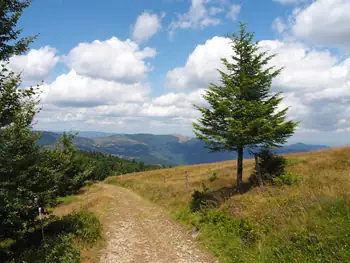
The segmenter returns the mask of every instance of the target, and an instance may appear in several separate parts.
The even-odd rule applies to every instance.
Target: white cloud
[[[17,73],[21,73],[22,80],[25,82],[37,82],[44,81],[48,76],[54,68],[59,60],[59,57],[56,56],[56,49],[52,48],[48,46],[46,46],[39,49],[31,49],[27,54],[23,55],[16,55],[10,58],[8,68],[12,71]]]
[[[335,47],[349,50],[350,40],[350,33],[349,35],[350,27],[350,0],[316,0],[301,8],[299,7],[294,9],[291,15],[287,18],[285,23],[281,18],[277,18],[272,26],[278,31],[283,32],[288,29],[288,34],[294,36],[299,39],[305,40],[311,44],[328,47]]]
[[[220,37],[215,37],[206,41],[205,45],[198,45],[190,55],[184,67],[178,67],[168,72],[166,76],[166,86],[169,88],[181,90],[192,90],[196,89],[207,88],[211,82],[217,82],[219,78],[219,74],[216,69],[224,69],[220,58],[224,57],[228,58],[232,51],[228,38]]]
[[[139,82],[131,84],[120,83],[113,81],[108,81],[101,79],[95,79],[88,77],[79,75],[72,69],[68,74],[64,74],[57,77],[55,81],[50,84],[41,85],[42,95],[42,103],[56,105],[62,107],[82,107],[86,108],[90,107],[94,107],[102,105],[113,105],[117,103],[128,102],[142,102],[147,98],[150,88],[148,84],[142,84]]]
[[[210,15],[214,15],[219,14],[225,11],[224,8],[216,7],[210,7],[209,12]]]
[[[215,26],[221,23],[221,18],[216,15],[223,13],[225,9],[229,9],[227,16],[234,20],[236,19],[240,9],[240,5],[234,5],[228,6],[229,1],[215,0],[191,0],[191,5],[189,9],[186,13],[181,14],[177,14],[177,17],[172,22],[169,27],[169,34],[171,38],[174,35],[175,31],[179,29],[198,28],[202,29],[209,26]]]
[[[284,42],[276,40],[266,40],[259,43],[261,50],[268,50],[278,55],[271,60],[270,66],[285,67],[281,74],[273,81],[272,91],[285,91],[285,99],[282,106],[291,106],[289,116],[294,119],[302,121],[301,130],[306,131],[333,131],[346,125],[338,120],[345,120],[350,123],[350,58],[342,62],[328,50],[313,49],[299,42]],[[166,78],[166,85],[170,88],[182,90],[195,90],[208,88],[210,82],[218,83],[219,75],[215,68],[224,69],[219,58],[228,57],[232,54],[230,45],[225,38],[215,37],[202,45],[198,45],[190,55],[185,65],[169,71]],[[170,93],[152,101],[157,105],[180,105],[186,102],[186,94],[178,93]]]
[[[96,40],[91,43],[81,43],[71,50],[65,60],[68,66],[75,70],[78,75],[86,76],[92,78],[100,78],[106,80],[110,80],[128,83],[133,83],[145,79],[146,75],[153,68],[143,60],[156,56],[156,50],[148,47],[141,49],[139,47],[136,43],[130,40],[122,41],[115,37],[105,41]]]
[[[241,6],[237,4],[232,4],[229,9],[229,12],[227,12],[227,17],[234,21],[237,20],[238,15],[241,9]]]
[[[350,121],[350,116],[345,112],[350,111],[350,59],[341,61],[327,50],[316,50],[299,43],[286,43],[276,40],[274,41],[264,41],[260,42],[261,48],[266,48],[277,55],[272,61],[271,65],[284,66],[286,67],[273,83],[273,89],[285,91],[287,96],[285,101],[285,105],[292,106],[291,113],[297,120],[302,120],[302,128],[323,131],[333,131],[340,128],[344,124],[339,120],[345,120]]]
[[[165,18],[165,13],[164,13],[160,16],[156,15],[158,14],[153,14],[149,12],[143,12],[137,19],[135,24],[133,27],[133,31],[132,35],[136,42],[140,43],[144,42],[148,40],[152,37],[158,32],[162,29],[161,20],[164,16]]]
[[[288,27],[283,20],[279,17],[277,17],[274,21],[272,25],[272,28],[277,31],[277,32],[281,34],[282,33],[286,31]]]

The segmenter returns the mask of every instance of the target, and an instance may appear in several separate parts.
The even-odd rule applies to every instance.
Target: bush
[[[299,176],[297,174],[290,172],[285,172],[278,177],[274,177],[273,179],[273,183],[277,185],[293,185],[299,182],[300,180]]]
[[[5,262],[12,262],[8,259],[13,259],[13,262],[29,262],[27,263],[36,262],[79,262],[80,253],[78,248],[86,247],[90,247],[101,238],[101,225],[98,219],[93,213],[84,211],[82,212],[78,212],[59,218],[51,216],[44,225],[45,242],[42,241],[41,227],[39,226],[35,228],[30,232],[26,233],[21,240],[18,240],[8,248],[2,258],[6,258]]]
[[[259,153],[260,165],[261,172],[263,176],[263,180],[272,180],[272,178],[280,176],[285,170],[287,164],[287,160],[282,156],[277,155],[270,151],[264,149]]]
[[[62,232],[66,233],[73,234],[79,243],[85,246],[90,246],[94,243],[101,238],[101,223],[97,217],[94,213],[90,212],[82,211],[84,212],[76,212],[72,214],[65,216],[59,220],[54,222],[48,226],[48,231],[53,232]]]
[[[259,158],[259,163],[261,175],[263,182],[268,182],[272,183],[274,182],[274,178],[279,177],[283,174],[285,173],[285,169],[287,165],[287,160],[282,156],[275,154],[271,151],[266,149],[262,149],[258,154]],[[248,179],[251,184],[256,185],[258,184],[258,180],[257,175],[255,170]]]
[[[30,248],[18,257],[11,262],[29,263],[33,262],[40,263],[80,263],[80,249],[73,247],[73,241],[74,235],[70,234],[61,234],[56,237],[52,237],[48,239],[44,242],[38,247],[32,247]]]
[[[212,208],[218,206],[218,204],[216,200],[205,191],[201,191],[195,190],[192,194],[192,198],[190,202],[190,210],[193,212],[199,211],[206,208]]]
[[[206,197],[205,193],[202,192],[197,190],[193,190],[195,191],[192,194],[192,198],[190,204],[190,208],[192,212],[198,211],[200,210],[202,205],[203,205],[206,198]]]
[[[208,177],[210,178],[208,178],[210,182],[213,182],[218,179],[216,171],[213,171],[211,176]]]

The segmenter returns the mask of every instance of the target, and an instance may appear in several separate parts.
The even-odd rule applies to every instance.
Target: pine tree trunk
[[[259,187],[263,187],[263,183],[260,167],[259,162],[259,158],[258,154],[255,153],[254,155],[255,161],[255,166],[256,174],[258,182]]]
[[[238,147],[237,151],[238,155],[237,162],[237,187],[240,194],[243,194],[242,177],[243,179],[243,147]]]

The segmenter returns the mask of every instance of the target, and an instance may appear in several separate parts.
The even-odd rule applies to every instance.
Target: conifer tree
[[[238,189],[242,194],[243,160],[243,150],[246,148],[253,148],[261,146],[268,147],[275,147],[286,142],[287,138],[293,134],[298,123],[291,121],[286,121],[286,116],[288,108],[278,111],[278,106],[283,99],[280,93],[272,94],[271,89],[272,80],[283,70],[269,66],[269,62],[275,55],[269,55],[267,51],[259,51],[258,42],[253,41],[254,33],[246,32],[246,24],[240,24],[240,28],[239,32],[227,37],[231,41],[232,51],[231,61],[224,58],[221,59],[226,68],[225,71],[218,70],[221,76],[219,85],[211,84],[204,96],[210,107],[204,107],[194,106],[200,111],[202,116],[193,125],[196,136],[205,142],[207,147],[213,151],[237,151],[237,185]]]

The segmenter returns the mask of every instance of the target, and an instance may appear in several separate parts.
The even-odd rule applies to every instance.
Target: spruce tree
[[[286,116],[288,108],[278,111],[278,106],[283,99],[281,96],[282,92],[273,94],[271,91],[272,80],[283,70],[269,66],[269,62],[275,55],[269,55],[267,51],[260,51],[258,43],[253,40],[254,34],[246,31],[246,25],[241,23],[239,32],[227,37],[231,41],[232,51],[232,62],[224,58],[221,59],[226,68],[226,71],[218,70],[221,76],[219,85],[210,84],[209,88],[203,96],[210,106],[206,107],[194,106],[200,111],[202,116],[198,119],[198,123],[193,123],[194,131],[197,137],[205,142],[207,147],[213,151],[237,151],[237,185],[238,189],[242,194],[243,160],[243,150],[246,148],[253,148],[261,146],[268,147],[274,147],[284,143],[293,133],[298,123],[291,121],[286,121]]]

